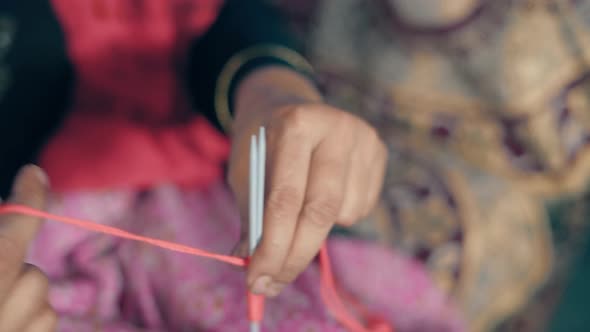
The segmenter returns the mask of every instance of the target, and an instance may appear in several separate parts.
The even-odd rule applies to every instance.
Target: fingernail
[[[48,186],[49,184],[49,180],[47,175],[40,167],[33,165],[30,166],[34,171],[35,175],[40,182],[45,186]]]
[[[44,171],[39,167],[35,165],[29,164],[30,165],[23,166],[19,171],[16,176],[15,180],[15,184],[17,184],[21,182],[26,173],[32,173],[42,185],[47,186],[48,184],[48,178]]]
[[[251,291],[256,294],[262,295],[266,295],[272,282],[272,279],[268,276],[261,276],[256,279],[252,285]]]

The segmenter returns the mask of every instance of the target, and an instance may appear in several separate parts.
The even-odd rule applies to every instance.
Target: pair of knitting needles
[[[258,136],[252,134],[250,149],[249,180],[249,249],[250,255],[253,255],[262,235],[263,227],[264,203],[265,170],[266,154],[266,145],[265,130],[262,126],[259,130]],[[250,332],[261,332],[261,322],[263,313],[264,299],[262,296],[255,295],[248,293],[248,299],[250,328]]]

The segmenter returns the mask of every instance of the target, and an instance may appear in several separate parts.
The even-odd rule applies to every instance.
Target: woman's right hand
[[[49,304],[48,295],[48,279],[40,269],[24,262],[29,246],[41,224],[41,220],[37,218],[14,214],[0,215],[0,332],[42,332],[55,331],[57,323],[57,316]],[[42,170],[35,166],[25,166],[17,175],[8,203],[25,205],[38,209],[44,209],[48,188],[47,178]]]

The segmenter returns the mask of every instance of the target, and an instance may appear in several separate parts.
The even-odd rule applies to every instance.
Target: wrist
[[[231,130],[235,130],[244,126],[249,126],[254,121],[256,126],[261,125],[265,117],[269,116],[273,111],[287,106],[308,103],[318,103],[322,101],[321,95],[314,83],[306,76],[298,72],[287,67],[275,66],[271,66],[259,69],[245,77],[236,90],[234,101],[234,122]]]
[[[218,121],[226,132],[230,132],[236,127],[233,123],[235,113],[238,90],[242,90],[240,99],[247,102],[240,101],[240,109],[268,109],[267,105],[281,103],[285,103],[285,99],[304,99],[312,95],[311,91],[315,90],[311,79],[313,72],[311,65],[298,53],[291,49],[282,46],[261,44],[243,50],[234,55],[225,65],[218,78],[215,89],[215,110]],[[246,98],[251,95],[255,98]],[[248,118],[253,114],[248,113]],[[316,91],[315,95],[319,96]]]

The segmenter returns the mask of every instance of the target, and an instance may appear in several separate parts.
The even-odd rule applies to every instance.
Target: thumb
[[[8,200],[11,204],[25,205],[37,209],[44,209],[46,204],[48,188],[48,180],[44,171],[39,167],[32,165],[28,165],[21,169],[15,179],[13,186],[11,195]],[[0,218],[0,236],[12,238],[25,250],[29,243],[34,237],[41,223],[41,218],[19,215],[8,215]]]
[[[21,274],[23,266],[23,261],[28,250],[29,245],[41,223],[40,218],[31,217],[19,214],[0,215],[0,272],[0,298],[3,299],[10,290],[16,279]],[[26,205],[38,209],[44,208],[47,192],[47,179],[43,171],[39,168],[35,166],[27,166],[21,169],[15,180],[9,202],[13,204],[17,204]]]
[[[37,166],[33,165],[27,165],[20,170],[15,179],[9,201],[14,204],[22,204],[37,209],[41,209],[45,208],[48,186],[48,180],[47,176],[43,170]]]

